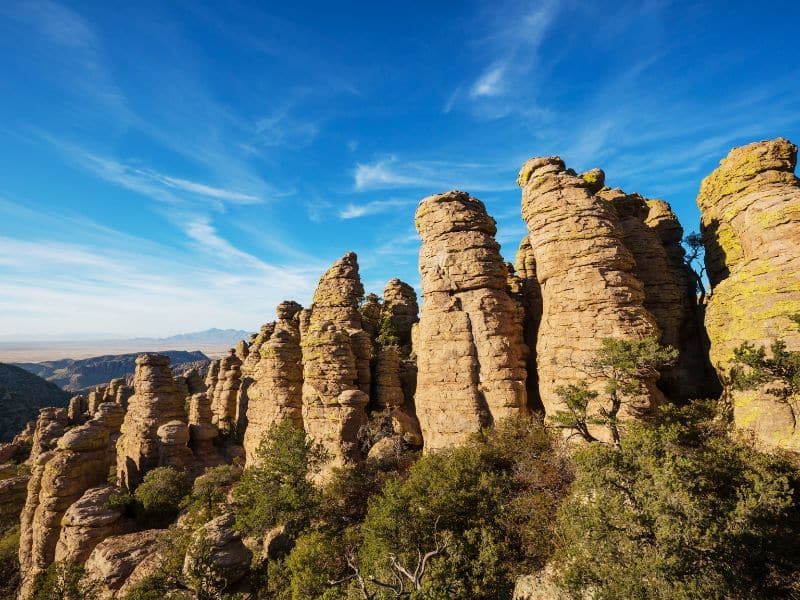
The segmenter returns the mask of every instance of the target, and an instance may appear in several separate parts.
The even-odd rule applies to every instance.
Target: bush
[[[388,481],[381,494],[370,499],[368,513],[361,529],[365,540],[358,557],[365,582],[372,576],[384,583],[394,583],[396,575],[402,577],[401,567],[413,573],[426,561],[426,572],[415,581],[406,580],[406,589],[416,589],[426,597],[478,599],[510,596],[516,575],[540,567],[550,554],[553,516],[569,480],[569,471],[563,458],[554,449],[554,441],[541,424],[531,420],[517,420],[512,423],[502,423],[465,446],[423,457],[409,469],[407,479]]]
[[[85,570],[80,566],[67,562],[56,561],[50,564],[46,570],[38,576],[34,585],[33,600],[94,600],[100,598],[100,586],[98,582],[85,579]]]
[[[696,402],[685,409],[666,407],[655,424],[632,423],[619,448],[593,443],[579,450],[574,457],[577,474],[570,497],[560,506],[558,520],[561,541],[557,564],[562,566],[563,585],[576,594],[592,589],[595,598],[662,598],[666,599],[711,598],[787,598],[800,593],[800,516],[796,493],[800,472],[786,457],[761,453],[746,441],[731,439],[717,419],[711,402]]]
[[[325,453],[321,446],[315,443],[289,421],[284,421],[273,426],[267,434],[256,452],[255,464],[244,472],[233,493],[236,510],[236,529],[244,534],[260,537],[269,530],[282,524],[289,535],[295,535],[307,526],[316,514],[320,496],[319,491],[310,480],[310,476],[318,473],[325,459]]]
[[[182,500],[190,492],[190,486],[185,474],[171,467],[158,467],[148,472],[142,482],[134,492],[134,496],[141,506],[146,517],[156,523],[166,524],[172,521],[178,514]]]
[[[195,480],[190,494],[184,498],[180,507],[186,509],[191,518],[201,523],[206,522],[222,514],[226,504],[228,493],[232,487],[242,477],[242,471],[239,467],[232,465],[220,465],[215,467],[207,468],[203,474]]]

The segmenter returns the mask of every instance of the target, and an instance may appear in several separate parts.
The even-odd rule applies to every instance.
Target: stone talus
[[[527,350],[522,338],[523,310],[507,293],[507,272],[494,237],[496,226],[480,201],[463,192],[454,191],[422,199],[416,212],[415,224],[422,241],[419,264],[422,281],[423,304],[414,346],[419,366],[415,404],[427,451],[462,443],[471,434],[495,420],[518,415],[526,410],[525,361]]]
[[[711,345],[710,356],[712,362],[723,374],[727,372],[734,349],[744,342],[767,347],[773,339],[783,338],[789,350],[800,351],[800,330],[787,316],[800,311],[800,204],[800,182],[794,173],[797,162],[797,147],[784,139],[778,138],[735,148],[702,183],[697,200],[702,214],[701,229],[706,252],[705,259],[712,292],[707,309],[705,323]],[[800,450],[800,433],[797,429],[795,415],[797,403],[779,403],[762,391],[733,394],[734,419],[738,426],[751,429],[765,445]]]
[[[596,195],[605,182],[597,169],[585,179],[568,170],[559,157],[533,158],[523,165],[518,180],[522,190],[522,213],[527,225],[543,301],[543,312],[538,332],[536,349],[540,396],[547,415],[562,409],[557,388],[586,381],[585,368],[594,358],[603,338],[629,338],[660,337],[661,333],[654,317],[644,306],[645,292],[643,284],[634,274],[636,264],[633,256],[623,241],[624,233],[613,205]],[[632,400],[637,413],[651,408],[664,398],[651,381],[646,396]]]

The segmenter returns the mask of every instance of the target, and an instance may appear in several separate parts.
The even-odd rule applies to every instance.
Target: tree
[[[183,499],[189,492],[191,487],[185,473],[171,467],[158,467],[148,472],[141,483],[134,492],[134,496],[141,506],[146,517],[156,523],[166,524],[170,522],[177,516]]]
[[[204,473],[195,480],[190,494],[184,498],[181,504],[181,508],[186,510],[190,518],[200,523],[204,523],[222,514],[225,509],[228,493],[232,487],[242,477],[242,469],[234,465],[221,465],[207,468]]]
[[[589,591],[595,599],[636,598],[682,599],[727,598],[735,599],[796,597],[800,590],[800,548],[797,543],[800,527],[797,492],[800,475],[795,461],[784,456],[761,453],[748,442],[731,438],[716,415],[714,403],[698,401],[686,408],[664,407],[654,422],[632,423],[619,447],[593,443],[578,449],[574,456],[577,472],[571,493],[558,510],[559,549],[554,563],[560,567],[562,584],[577,597]]]
[[[327,457],[323,448],[306,436],[305,432],[297,428],[288,420],[274,425],[265,436],[256,452],[254,465],[246,469],[233,491],[233,499],[236,510],[236,529],[245,534],[259,537],[269,530],[282,524],[289,535],[296,535],[306,527],[315,515],[320,501],[320,492],[309,478],[319,472]]]
[[[687,251],[684,257],[684,262],[692,276],[698,296],[698,304],[703,305],[707,293],[703,279],[704,279],[706,270],[704,261],[705,247],[703,241],[702,235],[696,232],[692,232],[682,239],[683,244]]]
[[[567,410],[560,410],[550,417],[550,421],[555,427],[571,430],[588,442],[601,441],[591,432],[594,425],[607,428],[613,445],[619,446],[621,441],[619,414],[623,408],[636,411],[635,400],[648,393],[646,382],[657,378],[661,370],[675,363],[678,353],[674,348],[660,345],[657,339],[650,337],[642,339],[625,339],[607,338],[602,340],[602,345],[595,358],[586,367],[587,374],[594,380],[600,379],[605,382],[603,390],[605,394],[601,399],[602,404],[595,410],[590,410],[600,396],[599,392],[592,390],[584,383],[561,386],[556,390]]]
[[[393,320],[389,316],[385,316],[381,319],[378,334],[375,341],[379,348],[386,348],[390,346],[398,347],[400,343],[399,333]]]

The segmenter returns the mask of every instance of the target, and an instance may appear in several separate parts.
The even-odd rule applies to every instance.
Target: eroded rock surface
[[[422,199],[416,212],[415,224],[422,241],[419,263],[422,280],[423,302],[418,332],[414,347],[419,365],[415,404],[427,451],[463,443],[469,435],[495,420],[518,415],[526,410],[525,361],[527,350],[522,338],[522,309],[507,293],[506,268],[499,253],[499,246],[495,240],[496,223],[486,212],[483,203],[464,192],[454,191]]]
[[[661,333],[652,314],[646,309],[644,284],[633,274],[636,267],[633,255],[623,242],[624,232],[617,214],[611,204],[596,195],[604,183],[600,170],[593,170],[584,178],[567,169],[559,157],[532,158],[523,165],[517,181],[522,188],[522,213],[527,226],[543,300],[543,312],[537,336],[537,368],[540,396],[546,413],[551,414],[564,407],[556,391],[558,387],[586,381],[586,368],[594,358],[603,338],[629,338],[660,337]],[[631,400],[632,416],[648,410],[664,399],[652,380],[647,395]],[[592,383],[600,388],[603,383],[599,378]]]
[[[773,339],[784,338],[789,350],[800,350],[800,329],[787,317],[800,311],[800,210],[800,182],[794,173],[797,162],[797,147],[784,139],[778,138],[733,149],[716,170],[703,180],[697,200],[702,213],[702,230],[707,270],[712,289],[705,320],[711,344],[710,355],[712,363],[724,373],[728,368],[734,349],[744,342],[767,347]],[[753,430],[761,441],[767,445],[800,450],[800,433],[796,424],[797,403],[778,402],[764,392],[734,393],[734,419],[738,426]]]

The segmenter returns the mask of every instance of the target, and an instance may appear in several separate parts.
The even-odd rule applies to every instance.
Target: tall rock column
[[[538,332],[543,310],[541,288],[536,275],[536,260],[527,234],[520,243],[515,258],[514,266],[517,277],[521,283],[520,298],[524,311],[523,332],[523,338],[529,350],[526,362],[527,375],[526,386],[529,410],[540,414],[544,411],[539,394],[539,386],[536,359],[536,348]]]
[[[415,405],[427,451],[460,444],[471,434],[499,419],[518,415],[526,410],[525,361],[527,350],[522,338],[522,309],[507,293],[506,270],[495,239],[496,225],[481,201],[464,192],[453,191],[423,199],[416,210],[415,224],[422,241],[419,259],[423,297],[422,309],[415,341],[418,369]]]
[[[702,183],[697,200],[702,214],[702,233],[706,251],[705,259],[712,292],[706,312],[706,326],[711,343],[710,354],[713,363],[723,374],[727,372],[734,349],[744,342],[767,347],[773,339],[783,338],[789,350],[800,351],[800,331],[788,316],[800,312],[800,183],[794,172],[797,162],[797,147],[784,139],[779,138],[735,148]],[[785,403],[777,401],[766,392],[734,393],[734,418],[737,425],[753,430],[764,444],[800,451],[800,431],[796,425],[800,401]]]
[[[136,370],[134,378],[135,394],[131,397],[122,427],[122,434],[117,444],[117,475],[119,484],[132,491],[138,486],[146,472],[159,465],[159,457],[160,443],[158,431],[161,426],[173,420],[187,420],[184,405],[185,400],[177,390],[169,364],[169,357],[156,354],[142,354],[136,360]]]
[[[302,396],[302,411],[305,430],[315,439],[322,443],[332,458],[332,466],[359,460],[357,433],[361,423],[365,422],[370,380],[370,336],[362,329],[358,303],[364,292],[360,279],[356,254],[348,253],[333,265],[322,277],[315,292],[310,313],[301,321],[303,373]]]
[[[262,341],[257,350],[259,358],[252,372],[253,381],[248,390],[248,423],[244,438],[247,465],[252,464],[257,450],[264,436],[276,422],[288,420],[299,428],[303,428],[302,403],[303,376],[302,353],[300,343],[299,325],[295,316],[303,308],[295,302],[287,301],[279,304],[276,311],[278,318],[268,338]]]
[[[586,367],[595,357],[603,338],[660,338],[661,333],[652,314],[644,308],[645,294],[643,284],[634,274],[636,263],[622,239],[624,234],[617,214],[611,204],[594,194],[604,185],[600,170],[594,170],[583,179],[567,169],[559,157],[533,158],[524,164],[517,182],[522,188],[522,215],[527,224],[543,301],[543,311],[537,337],[537,367],[540,395],[546,414],[552,414],[564,407],[556,391],[558,387],[587,381]],[[635,413],[649,409],[664,398],[651,380],[645,397],[631,399]],[[603,381],[592,381],[594,387],[602,387]]]

